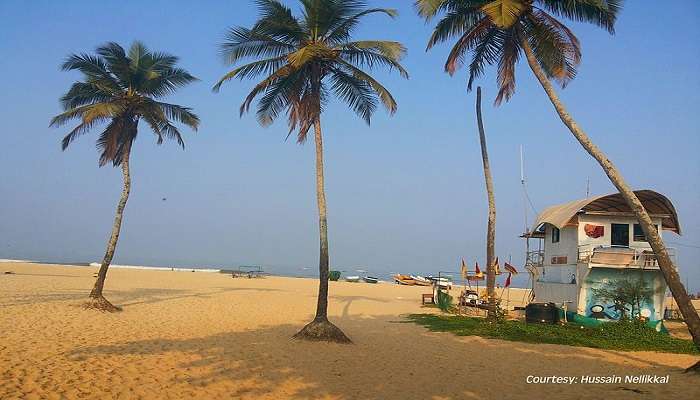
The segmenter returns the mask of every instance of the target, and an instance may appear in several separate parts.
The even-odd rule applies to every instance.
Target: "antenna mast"
[[[523,146],[521,143],[520,148],[520,180],[523,191],[523,196],[524,218],[524,233],[529,233],[528,218],[528,212],[527,203],[528,201],[525,181],[524,164]]]

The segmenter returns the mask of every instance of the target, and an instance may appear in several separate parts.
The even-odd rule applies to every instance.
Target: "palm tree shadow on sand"
[[[160,338],[80,348],[64,354],[76,368],[94,363],[116,366],[95,371],[94,381],[112,378],[101,374],[119,374],[123,366],[150,382],[155,381],[163,396],[190,393],[202,397],[225,396],[244,399],[275,398],[370,399],[434,399],[491,398],[496,384],[500,393],[517,398],[527,398],[537,394],[568,395],[582,394],[584,388],[575,387],[527,385],[524,379],[529,375],[601,375],[670,374],[675,386],[692,383],[692,377],[681,374],[679,368],[637,359],[632,362],[619,354],[609,357],[601,350],[551,345],[537,345],[429,332],[423,328],[410,323],[396,323],[397,315],[378,316],[354,315],[333,318],[356,339],[354,346],[289,340],[299,325],[286,324],[184,339]],[[618,398],[636,395],[629,385],[600,386],[593,396],[608,395]],[[647,385],[643,389],[652,394],[673,389],[664,385]]]

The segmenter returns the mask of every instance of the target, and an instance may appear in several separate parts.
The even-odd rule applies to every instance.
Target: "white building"
[[[666,285],[653,253],[634,215],[622,197],[617,193],[579,200],[548,208],[539,215],[532,231],[522,236],[528,239],[528,252],[527,263],[534,275],[533,288],[536,302],[554,302],[559,305],[567,304],[570,311],[576,310],[577,314],[600,319],[619,319],[621,310],[609,301],[597,297],[592,289],[609,286],[619,280],[642,279],[643,284],[654,293],[641,307],[641,315],[652,320],[663,319]],[[635,192],[661,233],[665,230],[681,234],[676,211],[669,199],[659,193],[649,190],[640,190]],[[669,252],[675,262],[675,252],[669,248]],[[538,239],[535,250],[531,239]]]

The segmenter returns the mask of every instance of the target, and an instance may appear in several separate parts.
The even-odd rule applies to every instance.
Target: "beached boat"
[[[418,276],[410,275],[410,277],[415,283],[415,285],[425,286],[429,286],[432,285],[432,282],[428,279],[421,276]]]
[[[406,285],[415,285],[416,283],[411,277],[407,275],[397,274],[393,276],[394,279],[397,284]]]
[[[451,279],[444,277],[438,277],[428,276],[427,279],[428,279],[434,284],[437,286],[449,289],[451,289],[452,285],[452,283]]]
[[[344,279],[348,282],[359,282],[360,278],[359,276],[348,276]]]
[[[366,276],[362,278],[366,283],[370,283],[375,284],[379,282],[378,278],[370,276]]]

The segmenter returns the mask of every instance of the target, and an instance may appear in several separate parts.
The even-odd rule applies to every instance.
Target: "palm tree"
[[[64,112],[54,117],[49,125],[59,127],[74,119],[79,120],[78,125],[65,136],[62,142],[62,150],[66,149],[73,140],[100,124],[106,124],[97,141],[97,147],[100,152],[99,167],[109,163],[121,168],[123,176],[123,187],[109,241],[96,281],[85,307],[108,311],[119,311],[103,295],[104,282],[117,245],[125,206],[130,192],[131,181],[129,167],[129,159],[133,142],[137,136],[139,120],[145,121],[156,135],[157,143],[161,144],[164,139],[174,139],[184,148],[184,143],[178,128],[172,124],[175,120],[196,130],[200,121],[190,108],[158,101],[196,79],[186,71],[175,66],[179,58],[168,54],[149,51],[141,42],[134,42],[127,53],[118,43],[108,43],[96,49],[96,55],[84,53],[70,55],[62,65],[63,71],[76,70],[82,73],[82,80],[75,82],[61,99]]]
[[[445,14],[436,25],[428,44],[428,48],[454,37],[458,38],[445,63],[445,71],[453,75],[464,63],[466,53],[471,52],[468,86],[470,90],[474,80],[483,74],[485,65],[498,65],[497,79],[499,91],[495,101],[497,105],[511,97],[515,90],[515,67],[522,52],[535,76],[544,89],[560,118],[585,150],[596,160],[623,197],[638,220],[657,258],[662,273],[677,303],[696,345],[700,348],[700,317],[692,305],[678,273],[658,232],[640,201],[614,165],[574,120],[558,97],[550,80],[556,81],[563,87],[576,76],[576,69],[581,59],[579,41],[572,31],[555,17],[563,17],[579,22],[593,23],[614,35],[614,25],[622,4],[622,0],[488,0],[417,0],[415,4],[420,15],[428,20],[439,14]]]
[[[487,236],[486,245],[487,279],[487,292],[489,304],[488,313],[488,319],[495,320],[497,316],[496,311],[495,274],[496,275],[494,258],[495,256],[495,229],[496,217],[495,198],[486,142],[486,138],[482,119],[481,104],[481,87],[477,87],[476,106],[477,119],[482,159],[488,203]]]
[[[257,106],[257,119],[261,125],[268,126],[284,111],[287,115],[289,131],[287,137],[296,131],[298,144],[304,143],[309,130],[313,127],[316,152],[316,182],[320,241],[318,302],[315,318],[293,337],[302,339],[331,341],[349,343],[350,339],[327,319],[329,258],[325,191],[324,186],[321,114],[331,94],[335,94],[368,124],[379,101],[392,115],[398,107],[390,92],[361,68],[379,66],[397,70],[405,78],[408,74],[399,62],[406,50],[399,42],[377,40],[352,41],[352,33],[364,16],[377,13],[395,17],[396,10],[379,8],[367,8],[363,0],[301,0],[302,17],[295,17],[290,8],[275,0],[256,0],[261,18],[251,28],[237,27],[230,29],[220,49],[228,64],[235,65],[245,58],[254,60],[237,67],[222,77],[212,90],[218,91],[222,84],[232,79],[264,77],[247,96],[240,108],[241,115],[248,111],[254,99],[259,98]]]

